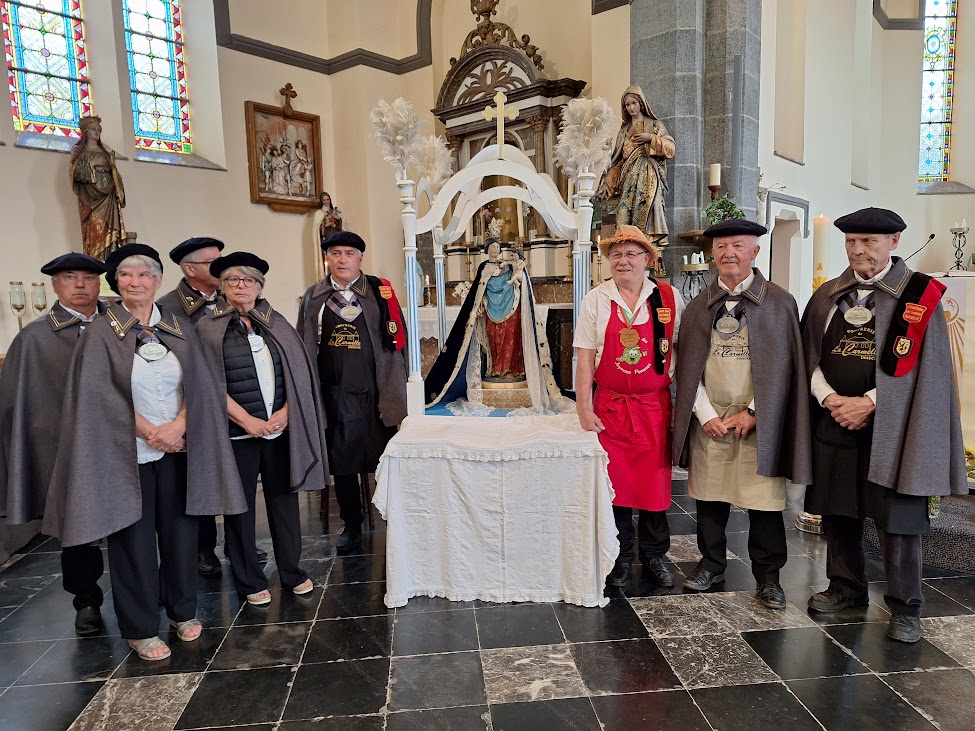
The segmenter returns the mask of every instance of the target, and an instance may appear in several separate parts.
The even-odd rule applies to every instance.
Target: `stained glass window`
[[[947,181],[949,177],[949,165],[953,95],[953,78],[955,54],[957,0],[924,0],[924,57],[922,75],[921,113],[918,181],[923,182]]]
[[[122,0],[136,146],[140,148],[186,153],[192,153],[192,146],[183,41],[183,28],[179,0]]]
[[[79,137],[79,118],[91,114],[91,99],[80,0],[0,0],[0,25],[2,29],[14,126],[18,132],[31,132],[70,137]]]

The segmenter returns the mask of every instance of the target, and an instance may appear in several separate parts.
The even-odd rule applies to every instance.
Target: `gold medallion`
[[[638,332],[632,328],[627,327],[621,329],[619,332],[619,338],[621,345],[625,348],[630,348],[635,346],[639,343],[640,339]]]
[[[716,328],[720,333],[729,335],[737,332],[740,328],[740,323],[738,319],[730,315],[725,315],[718,320],[716,324]]]
[[[857,305],[848,309],[844,314],[844,318],[846,322],[857,327],[861,326],[871,321],[875,315],[867,308],[861,305]]]

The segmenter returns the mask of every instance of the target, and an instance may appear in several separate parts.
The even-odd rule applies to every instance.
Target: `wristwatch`
[[[753,408],[749,407],[748,406],[747,411],[747,412],[750,416],[755,417],[756,413],[756,412]]]

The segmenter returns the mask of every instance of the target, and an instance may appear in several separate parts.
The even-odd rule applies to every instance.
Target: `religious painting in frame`
[[[249,101],[245,101],[245,120],[247,143],[247,153],[251,202],[268,205],[272,210],[293,213],[306,213],[319,207],[319,198],[323,190],[320,116]]]

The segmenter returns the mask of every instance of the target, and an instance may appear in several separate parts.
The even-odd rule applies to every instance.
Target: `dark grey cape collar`
[[[271,320],[274,310],[266,299],[259,299],[253,309],[246,315],[255,317],[266,326],[270,325]],[[219,318],[231,315],[238,311],[226,301],[221,301],[217,305],[213,312],[213,318]]]
[[[335,290],[331,282],[331,277],[329,276],[317,284],[312,292],[312,296],[316,298],[330,293]],[[348,288],[359,296],[365,296],[368,285],[367,278],[364,272],[360,272],[359,278]]]
[[[875,287],[888,293],[895,298],[899,298],[907,284],[912,273],[902,258],[893,256],[891,268],[881,280],[874,282]],[[854,288],[859,284],[852,267],[848,267],[834,282],[828,295],[831,299],[845,291]]]
[[[203,297],[201,293],[191,287],[184,277],[179,282],[176,289],[180,303],[186,315],[191,315],[199,309],[213,302]],[[223,300],[218,291],[216,302]]]
[[[112,303],[103,314],[108,320],[113,330],[120,340],[125,338],[126,334],[138,323],[138,318],[130,313],[119,303]],[[186,339],[179,320],[176,315],[165,310],[160,310],[162,319],[153,326],[181,339]]]
[[[57,300],[49,312],[48,319],[53,331],[56,332],[81,322],[81,319],[69,312]],[[104,314],[107,305],[100,301],[96,305],[96,310],[97,314]]]
[[[768,282],[757,268],[751,268],[755,278],[749,288],[742,293],[742,296],[748,298],[756,304],[761,304],[767,292],[768,286]],[[707,289],[707,305],[709,309],[718,301],[731,293],[726,289],[720,286],[717,275]]]

